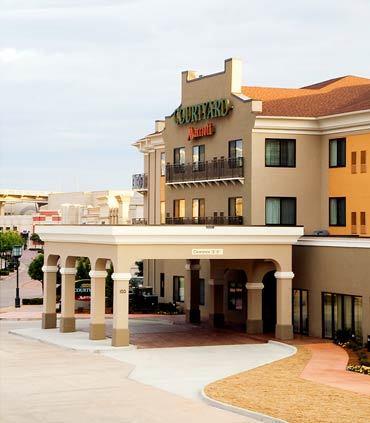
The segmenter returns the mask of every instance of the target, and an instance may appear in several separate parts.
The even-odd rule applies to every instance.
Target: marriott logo
[[[208,124],[200,128],[189,127],[188,132],[188,140],[191,140],[205,136],[210,136],[214,134],[215,132],[215,128],[213,124],[212,123],[208,123]]]

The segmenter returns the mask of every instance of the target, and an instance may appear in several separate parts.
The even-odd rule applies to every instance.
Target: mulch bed
[[[212,398],[229,404],[262,413],[294,423],[337,423],[341,422],[362,423],[368,423],[370,414],[370,397],[312,382],[300,378],[301,373],[311,357],[311,352],[303,346],[298,346],[297,355],[245,372],[229,377],[208,385],[205,389],[205,393]]]

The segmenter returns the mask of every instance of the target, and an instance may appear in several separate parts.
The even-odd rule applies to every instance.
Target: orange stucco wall
[[[357,212],[357,232],[360,236],[360,212],[366,212],[366,233],[362,236],[370,236],[370,133],[365,134],[346,136],[346,167],[338,168],[329,168],[329,185],[328,187],[329,197],[346,197],[346,227],[329,227],[329,231],[331,235],[351,235],[351,212]],[[361,173],[360,154],[365,149],[367,162],[366,167],[366,172]],[[352,173],[351,166],[351,156],[352,152],[357,152],[357,158],[356,173]]]

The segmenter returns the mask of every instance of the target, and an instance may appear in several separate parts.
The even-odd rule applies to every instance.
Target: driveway
[[[263,344],[225,345],[177,348],[139,349],[128,351],[108,351],[101,354],[135,366],[129,377],[130,379],[174,393],[190,399],[200,399],[202,390],[208,383],[287,357],[294,352],[293,348],[273,343]]]
[[[23,327],[35,327],[40,322],[12,322],[0,321],[0,421],[4,423],[36,423],[40,422],[51,423],[99,423],[103,422],[118,423],[160,423],[171,421],[178,423],[247,423],[255,420],[211,407],[199,401],[194,401],[127,378],[133,369],[132,365],[100,354],[69,350],[8,334],[8,330]]]

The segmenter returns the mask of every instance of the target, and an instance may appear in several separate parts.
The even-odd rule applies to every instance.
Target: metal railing
[[[146,190],[147,188],[147,175],[143,173],[139,174],[134,174],[132,177],[132,189],[135,190]]]
[[[170,217],[166,218],[166,224],[170,225],[174,224],[175,225],[179,224],[192,225],[198,224],[205,225],[243,225],[243,216],[212,216],[210,217],[199,217],[195,218],[189,217],[178,218],[174,217]]]
[[[180,182],[197,181],[218,180],[234,178],[240,178],[244,177],[244,157],[240,157],[236,158],[222,158],[209,161],[183,164],[166,164],[166,183]]]

